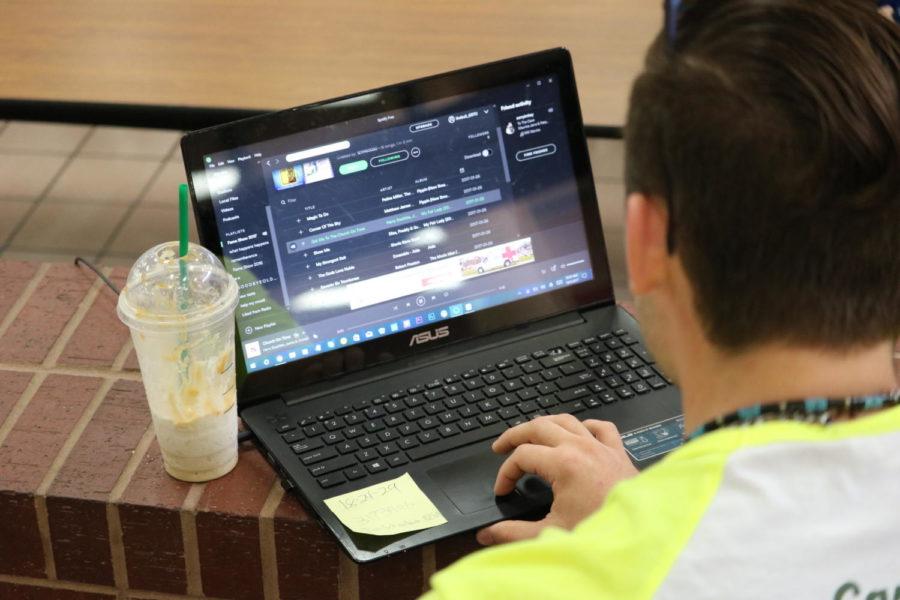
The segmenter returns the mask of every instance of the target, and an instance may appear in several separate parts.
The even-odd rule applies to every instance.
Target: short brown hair
[[[661,33],[649,51],[645,68],[633,86],[626,132],[626,182],[628,190],[663,199],[670,211],[670,250],[679,254],[695,292],[697,309],[711,342],[734,351],[758,343],[775,341],[842,348],[879,342],[900,335],[900,48],[899,27],[877,14],[872,0],[684,0],[673,44]]]

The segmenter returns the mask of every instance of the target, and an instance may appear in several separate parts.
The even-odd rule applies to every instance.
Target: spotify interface
[[[240,285],[237,325],[248,371],[256,371],[535,295],[593,278],[556,77],[548,76],[360,118],[205,156],[205,181],[212,201],[226,265]]]

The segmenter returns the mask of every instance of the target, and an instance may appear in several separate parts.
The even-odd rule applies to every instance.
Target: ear
[[[632,193],[627,197],[626,216],[626,256],[631,292],[636,296],[652,292],[663,282],[666,276],[668,262],[670,258],[667,247],[668,212],[663,201],[638,193]]]

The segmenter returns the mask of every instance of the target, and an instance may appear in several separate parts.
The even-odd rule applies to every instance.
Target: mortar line
[[[49,263],[42,263],[37,270],[16,301],[8,311],[6,315],[0,323],[0,337],[3,336],[27,303],[50,268]],[[0,247],[1,252],[3,247]]]
[[[203,596],[202,585],[202,576],[196,522],[196,510],[207,484],[192,484],[182,504],[180,515],[188,595]]]
[[[46,497],[35,495],[34,500],[35,510],[39,536],[41,540],[42,550],[45,562],[45,572],[49,580],[57,580],[57,574],[55,564],[55,558],[52,546],[52,540],[49,521],[49,514],[46,503]]]
[[[51,368],[55,365],[74,333],[93,304],[101,289],[104,284],[101,279],[95,278],[85,296],[79,304],[75,312],[66,324],[47,354],[41,365],[47,368]],[[108,276],[111,270],[106,268],[103,273]]]
[[[273,482],[259,516],[259,538],[264,596],[265,600],[276,600],[280,597],[277,558],[277,551],[274,527],[274,515],[284,495],[284,490],[277,479]]]
[[[339,563],[338,567],[339,585],[339,600],[359,600],[359,589],[358,566],[343,551],[338,552]]]
[[[34,495],[46,496],[58,473],[60,471],[100,405],[113,385],[114,380],[107,379],[103,381],[89,403],[85,408],[48,469]]]
[[[0,426],[0,446],[2,446],[7,436],[14,426],[48,375],[44,373],[36,373],[30,371],[33,375],[29,383],[23,391],[19,398],[10,410],[6,418]]]
[[[50,368],[22,363],[0,363],[0,370],[31,373],[35,374],[52,375],[63,375],[87,377],[102,379],[137,381],[143,381],[139,371],[110,371],[98,369],[75,367],[67,367],[55,366]]]
[[[119,596],[119,591],[115,587],[96,584],[91,584],[65,580],[49,581],[45,579],[0,574],[0,582],[38,588],[100,594],[106,594],[112,596]],[[127,590],[127,598],[146,600],[187,600],[184,595],[144,590]],[[203,596],[204,600],[225,600],[227,599]]]
[[[120,593],[127,592],[129,586],[126,561],[120,515],[118,509],[118,505],[108,502],[106,505],[106,511],[111,560],[113,573],[113,578],[115,586]]]
[[[431,577],[436,571],[436,551],[435,546],[432,544],[422,547],[423,584],[422,591],[423,594],[430,590],[430,586],[429,582]]]

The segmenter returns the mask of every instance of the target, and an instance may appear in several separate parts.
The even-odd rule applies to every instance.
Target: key
[[[473,443],[497,437],[506,429],[506,424],[502,422],[497,422],[489,426],[473,430],[432,443],[409,450],[408,455],[412,460],[417,461],[427,457],[442,453],[454,448],[465,446]]]
[[[414,436],[410,436],[399,440],[398,445],[401,449],[407,450],[414,447],[418,446],[419,442]]]
[[[445,397],[445,393],[439,389],[432,389],[424,392],[423,395],[427,400],[431,401],[435,401],[444,397]]]
[[[374,448],[370,448],[362,450],[356,453],[357,459],[361,462],[366,462],[378,458],[378,454]]]
[[[346,441],[339,444],[335,447],[340,454],[346,454],[354,451],[359,448],[356,443],[352,441]]]
[[[648,379],[647,383],[654,389],[659,389],[666,386],[665,382],[659,377],[655,376]]]
[[[541,365],[548,369],[557,366],[573,361],[575,358],[573,354],[568,352],[562,352],[564,353],[552,354],[540,359]]]
[[[306,454],[313,450],[323,447],[323,442],[318,438],[314,438],[304,442],[300,442],[295,444],[291,447],[293,451],[297,454]]]
[[[364,427],[367,432],[373,433],[385,428],[384,423],[380,420],[375,421],[369,421],[365,423]]]
[[[440,435],[434,430],[420,432],[417,436],[418,438],[423,444],[429,444],[437,441],[440,439]]]
[[[401,435],[408,436],[412,434],[417,433],[419,429],[418,425],[414,423],[407,423],[399,426],[398,430]]]
[[[392,442],[378,445],[378,451],[382,456],[386,456],[394,453],[398,451],[399,449],[396,443]]]
[[[386,470],[388,467],[384,461],[379,460],[366,464],[366,469],[372,474]]]
[[[378,443],[380,441],[374,436],[367,435],[360,438],[358,438],[357,442],[361,447],[366,448],[370,447]]]
[[[322,436],[322,440],[327,444],[331,445],[344,440],[344,437],[338,432],[331,432]]]
[[[388,457],[387,462],[390,467],[395,467],[400,466],[409,462],[405,455],[401,453],[395,454]]]
[[[455,411],[448,411],[438,415],[439,420],[444,424],[455,422],[458,418],[458,417]]]
[[[344,436],[349,439],[358,437],[364,434],[364,430],[358,426],[352,426],[344,429]]]
[[[587,386],[580,386],[565,391],[559,392],[557,395],[558,400],[562,403],[570,402],[572,400],[585,396],[590,395],[590,391]]]
[[[321,487],[326,489],[340,484],[346,481],[345,477],[340,474],[336,473],[334,474],[328,475],[321,477],[317,480]]]
[[[562,390],[564,390],[587,383],[595,379],[594,374],[588,371],[557,380],[556,385]]]
[[[496,413],[486,413],[477,417],[479,422],[483,425],[488,425],[496,423],[499,419]]]
[[[313,465],[309,469],[310,474],[315,477],[336,471],[355,465],[356,461],[354,457],[347,455]]]
[[[312,452],[301,457],[301,462],[307,466],[321,461],[332,458],[337,456],[337,452],[333,448],[329,447],[327,448],[323,448]]]
[[[584,364],[576,363],[567,363],[558,368],[563,375],[571,375],[578,372],[585,370]]]
[[[527,414],[535,411],[539,409],[537,402],[533,400],[529,400],[519,405],[519,409],[523,413]]]
[[[344,474],[348,480],[355,480],[361,478],[365,476],[365,471],[363,467],[357,465],[343,471],[343,475]]]
[[[298,431],[292,431],[281,436],[287,444],[293,444],[299,441],[304,437],[302,432]]]
[[[499,410],[498,413],[501,419],[508,420],[515,418],[519,416],[519,412],[517,408],[513,406],[508,407],[504,407]]]
[[[386,430],[378,433],[377,435],[380,440],[384,442],[392,441],[400,437],[396,431],[392,430]]]
[[[438,428],[438,430],[442,437],[450,437],[459,434],[460,432],[458,428],[454,425],[450,424],[448,425],[444,425]]]
[[[304,428],[304,432],[308,437],[312,437],[320,435],[325,431],[321,424],[315,423]]]

